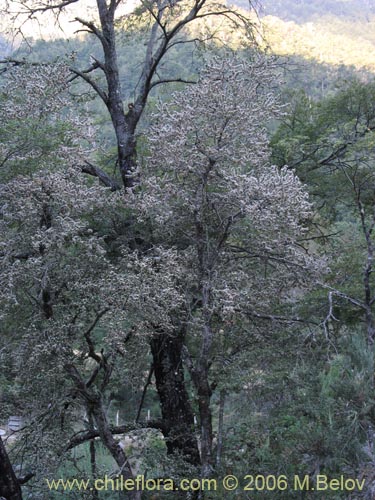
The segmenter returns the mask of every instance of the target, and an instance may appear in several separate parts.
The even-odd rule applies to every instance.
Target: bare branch
[[[151,364],[148,376],[143,390],[139,406],[135,422],[138,423],[143,406],[148,387],[150,385],[151,381],[154,371],[154,366],[152,362]]]
[[[166,429],[161,420],[153,420],[155,421],[139,422],[132,424],[126,424],[119,426],[110,426],[109,430],[113,435],[126,434],[133,431],[145,428],[157,429],[162,431]],[[100,436],[99,431],[94,429],[87,431],[81,431],[79,432],[71,438],[66,448],[67,451],[76,447],[92,439],[94,439]]]
[[[100,30],[94,23],[86,21],[83,19],[79,17],[76,17],[75,20],[80,23],[84,26],[88,28],[89,32],[96,35],[103,43],[104,39],[102,32]]]
[[[329,310],[326,317],[325,318],[321,324],[322,325],[327,339],[329,338],[329,332],[328,323],[330,320],[337,321],[339,320],[334,316],[333,311],[333,301],[332,297],[334,292],[330,291],[328,294]]]
[[[197,83],[196,81],[192,80],[188,80],[181,78],[170,78],[172,79],[164,78],[166,79],[161,79],[151,83],[150,88],[150,90],[158,85],[162,84],[171,83],[178,83],[193,84]]]
[[[324,288],[331,290],[333,294],[344,299],[362,309],[365,310],[367,309],[365,304],[351,297],[346,294],[323,283],[319,284]]]
[[[99,85],[93,80],[89,77],[87,76],[87,72],[88,73],[99,67],[98,65],[94,65],[89,69],[84,71],[80,71],[76,69],[72,68],[70,69],[72,73],[80,77],[90,85],[95,91],[106,105],[108,105],[108,97],[105,91],[99,87]],[[68,81],[70,82],[74,80],[75,78],[76,77],[71,77]]]
[[[18,478],[18,483],[21,485],[25,484],[32,479],[35,475],[35,473],[28,472],[25,476]]]
[[[276,315],[269,314],[259,313],[252,311],[245,311],[245,313],[248,317],[252,317],[260,319],[273,321],[275,322],[298,323],[311,324],[316,325],[320,325],[317,322],[304,319],[305,318],[296,317],[290,316],[292,317]]]
[[[50,10],[60,10],[60,11],[67,6],[74,3],[78,2],[80,0],[64,0],[63,2],[56,4],[51,5],[47,5],[38,9],[33,9],[33,12]]]
[[[98,313],[95,319],[88,329],[84,334],[85,339],[87,344],[89,348],[89,356],[93,359],[98,363],[101,364],[102,362],[102,357],[97,354],[96,354],[94,345],[91,338],[91,334],[94,329],[99,321],[103,316],[109,309],[107,308]]]
[[[99,178],[102,183],[113,191],[120,190],[121,187],[116,180],[112,178],[104,171],[98,167],[87,161],[85,161],[85,165],[81,166],[81,170],[82,172]]]

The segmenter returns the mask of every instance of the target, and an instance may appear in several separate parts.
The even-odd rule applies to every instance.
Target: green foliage
[[[319,203],[324,203],[328,210],[334,211],[338,218],[343,207],[353,209],[356,203],[348,194],[351,188],[346,179],[349,172],[355,173],[367,189],[372,185],[368,181],[371,176],[372,146],[374,139],[375,113],[375,83],[363,84],[357,81],[342,82],[335,94],[321,101],[315,102],[303,92],[291,92],[288,115],[272,139],[274,161],[281,165],[286,164],[295,169],[303,181],[307,182]],[[329,182],[321,183],[322,173]],[[340,166],[339,160],[345,159],[347,163]],[[357,166],[358,162],[362,162],[359,171]]]

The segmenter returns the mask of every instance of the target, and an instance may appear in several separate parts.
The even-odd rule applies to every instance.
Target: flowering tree
[[[151,153],[143,174],[146,178],[142,202],[142,209],[159,224],[159,237],[177,248],[185,264],[184,284],[185,296],[185,314],[179,319],[184,326],[175,334],[182,336],[184,357],[195,387],[199,409],[202,475],[207,476],[213,471],[213,434],[210,402],[213,390],[210,377],[216,345],[223,334],[230,340],[234,324],[238,324],[245,334],[248,319],[257,315],[271,314],[275,303],[290,300],[291,290],[306,287],[319,266],[299,244],[298,240],[306,231],[305,225],[311,214],[311,208],[306,191],[294,173],[286,168],[280,170],[269,163],[268,139],[265,124],[280,112],[272,89],[276,82],[272,61],[258,55],[251,61],[232,56],[224,59],[214,59],[205,68],[198,83],[184,91],[173,95],[171,102],[161,105],[150,135]]]
[[[1,181],[5,182],[21,173],[32,172],[36,168],[44,167],[50,170],[65,162],[69,157],[71,161],[79,161],[81,152],[84,156],[88,153],[79,145],[82,137],[77,131],[78,115],[67,113],[65,109],[70,100],[66,91],[68,70],[65,64],[46,65],[37,68],[31,65],[24,65],[6,70],[2,76],[0,86],[1,91],[0,106],[2,121],[0,128],[0,151]],[[1,477],[0,494],[7,498],[21,498],[20,483],[23,481],[14,474],[4,446],[1,441]],[[4,309],[2,335],[2,372],[5,372],[5,345],[10,341],[6,333],[9,322]],[[5,258],[7,243],[6,238],[1,241],[1,259]],[[17,259],[28,259],[19,247],[15,254]],[[2,205],[2,218],[5,217],[5,199]],[[2,415],[6,417],[6,405],[2,404]],[[11,342],[12,348],[16,344]]]
[[[35,172],[30,176],[17,177],[2,185],[1,300],[4,305],[4,324],[17,317],[17,334],[13,339],[7,327],[5,331],[9,342],[3,353],[9,352],[11,367],[23,381],[22,410],[32,416],[32,424],[23,430],[36,470],[51,470],[59,465],[63,452],[78,444],[99,436],[126,478],[133,476],[128,458],[114,438],[116,430],[109,425],[106,413],[106,398],[128,361],[127,348],[133,341],[140,349],[149,343],[153,357],[153,369],[163,417],[158,426],[164,433],[169,453],[179,452],[193,464],[201,463],[204,477],[213,471],[213,440],[211,398],[214,389],[211,377],[220,340],[224,335],[231,343],[233,326],[245,332],[247,321],[257,315],[272,315],[276,297],[279,302],[291,300],[291,291],[307,286],[316,267],[313,259],[297,242],[312,211],[305,190],[292,171],[270,166],[265,124],[281,112],[271,88],[277,83],[271,60],[255,55],[251,61],[231,56],[224,59],[213,59],[204,70],[198,83],[173,97],[170,103],[161,106],[149,135],[150,155],[142,171],[142,190],[127,192],[127,207],[122,195],[83,181],[76,166],[76,158],[66,157],[63,170],[50,168]],[[116,253],[110,251],[108,234],[98,229],[124,212],[141,226],[144,221],[149,233],[137,246],[131,246],[126,231],[122,233]],[[200,458],[194,434],[194,418],[185,383],[184,365],[189,369],[197,397],[200,419]],[[89,421],[72,437],[73,426],[85,411]],[[52,389],[47,395],[44,390],[46,379]],[[56,422],[61,422],[58,441]]]
[[[57,18],[72,6],[84,6],[91,15],[77,16],[72,9],[72,16],[78,27],[98,41],[102,50],[101,57],[92,57],[87,67],[70,66],[71,74],[70,81],[83,80],[104,104],[110,116],[117,146],[116,164],[121,175],[122,186],[132,188],[139,182],[137,159],[137,134],[140,122],[151,93],[156,87],[173,82],[192,83],[190,79],[181,75],[175,75],[166,62],[170,53],[183,44],[194,44],[208,41],[219,36],[204,21],[215,16],[243,42],[253,41],[253,25],[250,18],[227,6],[225,2],[202,0],[141,2],[136,6],[130,6],[122,0],[97,0],[84,4],[82,0],[28,0],[7,5],[6,12],[21,31],[24,23],[53,11]],[[176,339],[164,336],[159,329],[154,340],[158,338],[158,345],[153,344],[154,374],[160,387],[168,388],[168,394],[160,395],[166,429],[177,428],[171,433],[178,437],[183,429],[192,429],[193,417],[184,383],[180,360],[181,343]],[[121,83],[126,77],[119,66],[119,53],[122,49],[119,40],[119,32],[132,37],[137,31],[141,33],[143,52],[141,61],[138,67],[138,82],[125,98],[131,100],[124,106],[125,97]],[[170,440],[170,451],[185,449],[184,443],[189,442],[187,456],[192,456],[192,462],[197,461],[198,451],[192,431],[189,438]],[[91,163],[83,168],[86,173],[100,178],[103,183],[115,190],[119,187],[118,183],[105,172]],[[19,65],[20,61],[11,58],[1,62],[10,65]]]

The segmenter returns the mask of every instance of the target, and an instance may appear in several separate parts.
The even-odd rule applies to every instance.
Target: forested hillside
[[[375,182],[375,7],[372,1],[257,1],[258,16],[243,5],[233,8],[206,0],[129,4],[113,0],[67,0],[63,2],[25,0],[1,6],[8,27],[0,41],[0,481],[0,500],[235,499],[373,500],[375,494],[374,451],[375,420],[374,375],[375,308],[374,274]]]
[[[262,22],[262,30],[273,51],[281,55],[294,55],[334,66],[351,66],[358,70],[368,70],[374,73],[375,29],[375,4],[373,0],[289,0],[283,1],[263,0],[258,3],[258,12]],[[234,4],[243,9],[249,8],[246,0],[235,0]]]
[[[282,21],[278,17],[268,16],[263,19],[265,37],[274,51],[281,55],[291,55],[298,56],[318,62],[335,66],[346,66],[375,73],[374,54],[375,49],[375,16],[367,22],[360,22],[356,20],[341,20],[337,17],[327,16],[315,21],[299,24],[293,21]]]
[[[342,65],[353,66],[356,70],[363,69],[374,72],[375,30],[375,4],[372,0],[364,1],[355,0],[313,1],[265,1],[260,2],[259,10],[264,26],[267,38],[273,50],[282,55],[295,55],[336,66]]]

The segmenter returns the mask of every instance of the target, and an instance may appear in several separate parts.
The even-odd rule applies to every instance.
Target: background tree
[[[373,405],[373,365],[374,361],[373,342],[373,224],[374,205],[373,192],[373,157],[372,146],[374,138],[374,83],[342,82],[336,94],[316,103],[305,96],[298,95],[292,103],[289,116],[274,137],[274,158],[281,164],[287,160],[307,183],[320,208],[316,236],[324,242],[325,253],[331,256],[331,272],[324,283],[325,293],[316,302],[314,314],[321,314],[325,333],[331,346],[327,358],[327,366],[321,376],[320,395],[327,405],[322,413],[322,420],[330,425],[320,427],[320,436],[324,435],[328,445],[324,451],[320,449],[316,463],[332,467],[336,460],[347,461],[350,455],[354,470],[361,463],[360,473],[366,474],[368,485],[368,496],[373,494],[373,476],[367,472],[366,463],[372,463]],[[337,456],[335,440],[344,438],[346,425],[350,425],[352,439],[350,447],[342,447],[345,458]],[[350,449],[356,450],[356,455],[351,455]],[[335,427],[336,437],[330,434]]]
[[[92,63],[87,69],[70,68],[74,74],[73,79],[79,77],[89,84],[104,103],[110,115],[116,137],[118,156],[118,166],[125,187],[133,187],[136,179],[136,129],[146,105],[149,94],[156,85],[185,80],[163,74],[162,64],[167,54],[174,46],[199,41],[199,36],[191,38],[185,28],[192,23],[210,16],[223,16],[235,27],[243,29],[244,37],[251,37],[251,23],[246,17],[220,3],[211,3],[206,0],[174,3],[162,2],[141,3],[139,7],[125,17],[121,11],[121,1],[98,0],[95,4],[96,20],[86,20],[76,16],[75,21],[81,24],[83,30],[94,36],[100,43],[102,50],[102,58],[92,57]],[[124,110],[120,71],[118,64],[118,51],[116,37],[116,25],[122,23],[130,31],[138,24],[146,33],[145,50],[137,84],[133,91],[134,101]],[[23,3],[12,14],[15,22],[21,23],[43,12],[55,11],[57,15],[68,5],[78,2],[78,0],[69,0],[63,3],[50,1],[41,4],[33,1]],[[98,70],[104,77],[103,84],[89,74]]]

